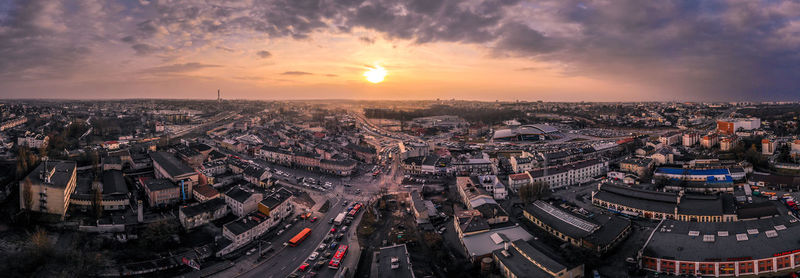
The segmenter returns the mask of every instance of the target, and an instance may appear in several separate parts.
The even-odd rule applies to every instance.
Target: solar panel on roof
[[[786,226],[781,224],[781,225],[774,226],[775,230],[785,230],[786,228]]]
[[[544,202],[538,201],[533,204],[545,212],[555,217],[560,220],[565,222],[584,231],[589,232],[593,231],[597,226],[597,225],[579,218],[564,211],[555,208],[549,204]]]
[[[719,231],[718,230],[717,235],[722,237],[723,236],[728,236],[729,234],[729,232],[727,231]]]
[[[714,242],[715,240],[715,236],[713,235],[704,235],[703,238],[703,242]]]
[[[747,229],[747,233],[751,235],[754,235],[759,233],[758,229]]]
[[[748,238],[747,234],[741,233],[743,234],[738,234],[736,235],[737,241],[744,241],[748,240]]]
[[[700,234],[700,232],[698,231],[689,231],[688,235],[691,236],[699,236]]]

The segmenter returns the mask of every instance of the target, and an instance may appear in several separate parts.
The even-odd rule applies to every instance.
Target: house
[[[533,169],[535,165],[534,160],[532,157],[518,157],[514,156],[509,159],[510,162],[514,173],[520,173],[528,171]]]
[[[207,184],[202,184],[194,187],[193,194],[195,199],[199,202],[205,202],[210,200],[215,199],[220,197],[220,193],[215,189],[211,186]]]
[[[287,217],[293,213],[295,206],[291,200],[293,195],[290,191],[284,188],[280,188],[262,200],[258,204],[258,210],[259,212],[272,218],[276,221],[279,221]]]
[[[532,184],[533,183],[533,179],[528,172],[521,172],[523,173],[512,174],[508,176],[508,180],[507,183],[510,191],[514,192],[518,192],[521,187],[528,184]]]

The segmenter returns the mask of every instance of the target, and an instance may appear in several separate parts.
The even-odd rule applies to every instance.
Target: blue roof
[[[721,175],[728,175],[730,174],[728,169],[706,169],[698,170],[694,169],[672,168],[661,168],[661,167],[656,170],[657,173],[660,173],[674,175],[706,175],[710,176]]]

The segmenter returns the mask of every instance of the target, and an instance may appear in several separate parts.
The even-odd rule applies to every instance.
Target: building
[[[263,195],[260,193],[256,193],[252,190],[243,188],[240,186],[229,189],[223,196],[225,201],[230,208],[232,213],[238,217],[242,217],[247,214],[254,211],[258,208],[258,203],[263,199]]]
[[[72,161],[43,161],[19,183],[20,201],[20,209],[25,209],[38,212],[59,215],[63,219],[70,204],[71,196],[76,187],[77,181],[77,171],[76,162]],[[29,198],[29,202],[25,201]]]
[[[534,237],[519,225],[490,229],[487,225],[486,229],[471,233],[459,233],[459,238],[464,249],[472,262],[477,262],[483,258],[492,256],[493,251],[504,248],[505,244],[518,240],[530,241]],[[455,228],[460,229],[459,224]]]
[[[258,210],[259,212],[272,218],[276,221],[279,221],[287,217],[293,213],[295,205],[291,200],[293,195],[290,191],[284,188],[280,188],[262,200],[258,204]]]
[[[552,126],[545,124],[534,124],[532,125],[524,125],[509,129],[501,129],[495,131],[492,137],[492,141],[539,141],[548,139],[558,132],[558,129]]]
[[[534,165],[535,165],[534,160],[532,157],[520,157],[514,156],[509,159],[509,160],[511,164],[513,172],[515,173],[519,173],[526,172],[533,169]]]
[[[605,175],[608,170],[608,162],[602,161],[598,159],[590,159],[552,167],[537,169],[529,172],[532,177],[534,182],[542,182],[548,185],[550,189],[560,188],[566,186],[575,185],[581,183],[592,181],[593,177]]]
[[[401,244],[399,245],[394,245],[381,248],[373,253],[370,275],[371,278],[415,278],[409,254],[405,244]]]
[[[0,123],[0,131],[4,131],[12,128],[25,123],[27,122],[27,118],[23,116],[17,118],[4,121],[5,122]]]
[[[476,210],[487,220],[489,224],[494,224],[503,223],[508,221],[508,214],[484,188],[480,178],[476,176],[471,176],[469,177],[457,177],[457,183],[458,191],[462,199],[461,202],[470,210]]]
[[[49,136],[28,131],[26,131],[24,135],[17,138],[17,145],[32,148],[46,148],[48,144],[49,140]]]
[[[720,151],[722,151],[724,152],[733,150],[736,144],[736,140],[733,138],[729,137],[725,137],[720,140]]]
[[[504,248],[493,251],[492,256],[496,263],[502,276],[508,278],[541,277],[574,278],[583,277],[584,271],[584,265],[580,264],[576,266],[567,267],[568,264],[561,259],[553,257],[549,254],[538,249],[524,240],[515,240],[504,245]]]
[[[223,238],[217,241],[217,251],[216,256],[221,257],[227,255],[236,250],[248,244],[258,237],[262,235],[270,229],[280,223],[272,218],[257,211],[253,211],[245,216],[224,225],[222,231]]]
[[[724,191],[729,192],[733,191],[733,179],[729,169],[690,169],[682,168],[660,167],[655,170],[653,180],[668,180],[674,184],[678,184],[682,188],[695,188],[701,191],[708,191],[715,192]]]
[[[179,220],[184,229],[189,230],[201,226],[210,222],[224,217],[228,212],[227,206],[224,200],[220,198],[216,198],[209,201],[188,206],[182,206],[179,210]]]
[[[654,165],[653,159],[649,158],[628,158],[620,161],[619,166],[621,171],[634,174],[640,177],[642,177],[649,173]]]
[[[471,158],[463,157],[455,160],[455,161],[452,165],[453,171],[458,175],[493,175],[497,174],[497,168],[492,162],[489,158],[487,154],[483,153],[481,158]]]
[[[683,134],[682,141],[682,145],[688,147],[694,146],[696,144],[700,141],[700,135],[694,132],[688,132]]]
[[[592,204],[594,205],[625,216],[656,220],[665,219],[674,219],[683,221],[706,222],[726,222],[738,220],[733,196],[729,194],[713,195],[700,195],[644,190],[609,184],[600,184],[597,191],[592,191]]]
[[[676,144],[681,143],[682,137],[681,133],[672,131],[661,135],[658,140],[664,145],[667,146],[675,145]]]
[[[704,277],[765,276],[780,276],[800,269],[800,223],[791,221],[784,216],[766,219],[720,223],[704,223],[663,220],[652,232],[639,254],[641,268],[649,271],[679,275],[700,275]]]
[[[701,140],[701,146],[705,148],[710,149],[717,145],[719,142],[719,136],[716,134],[710,134],[703,136]]]
[[[717,121],[717,132],[721,134],[733,134],[737,131],[742,130],[752,130],[760,128],[760,119],[752,117],[750,118],[731,118],[721,119]]]
[[[377,155],[376,149],[370,146],[366,146],[358,145],[350,143],[344,149],[350,152],[353,156],[361,161],[368,163],[374,163],[376,159]]]
[[[202,185],[195,186],[193,191],[193,195],[195,199],[199,202],[205,202],[210,200],[215,199],[220,197],[220,193],[210,185],[206,184],[200,184]]]
[[[513,174],[509,175],[508,178],[508,182],[507,182],[509,190],[513,192],[518,192],[521,187],[528,184],[532,184],[533,183],[533,179],[529,173],[527,172],[522,172],[524,173]]]
[[[765,155],[772,155],[775,151],[775,145],[774,141],[764,138],[766,139],[762,139],[761,145],[762,143],[762,154]]]
[[[172,154],[165,152],[154,152],[150,154],[153,163],[154,173],[157,178],[164,178],[169,180],[180,187],[181,194],[180,198],[184,200],[192,198],[192,187],[198,183],[198,172],[193,169]]]
[[[598,215],[593,218],[589,218],[577,215],[565,210],[559,208],[541,200],[538,200],[528,205],[523,209],[523,216],[534,224],[562,241],[567,242],[575,246],[586,248],[599,253],[604,253],[614,247],[620,242],[625,239],[631,230],[631,224],[630,220],[620,217],[611,215]]]
[[[170,180],[161,178],[162,179],[140,179],[140,182],[145,191],[150,207],[161,206],[177,203],[181,200],[181,189]]]

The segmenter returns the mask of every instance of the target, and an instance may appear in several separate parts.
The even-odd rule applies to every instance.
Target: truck
[[[342,224],[347,214],[346,212],[341,212],[343,213],[338,214],[334,220],[333,222],[335,226],[336,224],[337,226]]]

